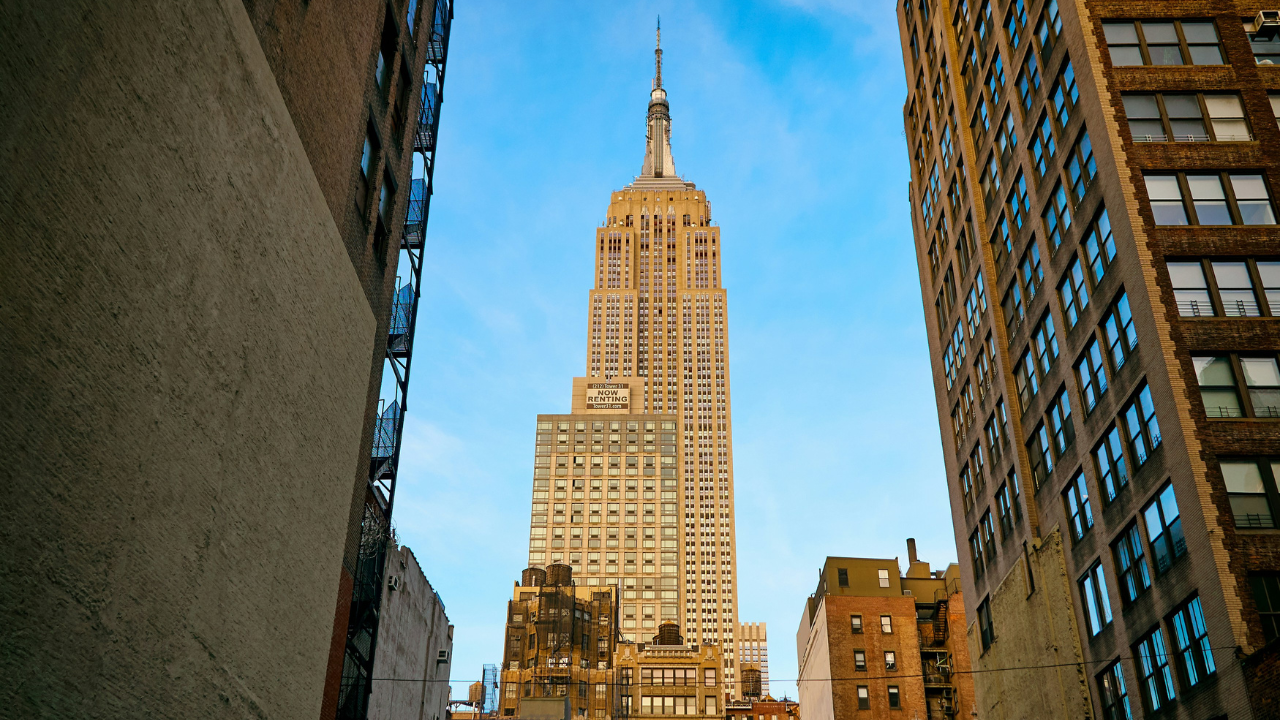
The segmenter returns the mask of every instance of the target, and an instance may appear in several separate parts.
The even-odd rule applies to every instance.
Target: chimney
[[[918,562],[915,538],[907,538],[907,543],[909,563],[913,564]]]

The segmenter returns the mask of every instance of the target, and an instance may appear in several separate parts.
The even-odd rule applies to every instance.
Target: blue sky
[[[658,2],[458,0],[450,51],[434,196],[396,517],[401,538],[415,551],[454,623],[453,696],[462,698],[485,662],[500,663],[505,604],[526,560],[535,415],[569,411],[571,378],[584,373],[593,232],[603,218],[611,191],[628,184],[641,166],[656,14],[663,20],[664,76],[673,115],[673,151],[678,172],[707,192],[723,236],[724,283],[729,292],[729,331],[735,458],[740,620],[768,622],[773,693],[794,695],[796,625],[825,555],[905,558],[905,537],[917,537],[922,558],[941,566],[955,557],[907,200],[908,164],[901,123],[905,86],[892,0],[745,0]]]

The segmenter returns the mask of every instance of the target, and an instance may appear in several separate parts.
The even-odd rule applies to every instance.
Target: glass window
[[[1272,225],[1276,224],[1275,216],[1269,198],[1266,185],[1261,175],[1241,175],[1231,174],[1230,179],[1243,225]]]
[[[1136,142],[1163,142],[1167,140],[1164,125],[1157,100],[1156,95],[1123,94],[1122,99],[1129,125],[1132,139]],[[1114,58],[1115,50],[1114,46],[1112,52]]]
[[[1070,406],[1066,391],[1062,389],[1051,403],[1047,413],[1047,419],[1053,444],[1053,450],[1056,457],[1062,457],[1074,440],[1075,431],[1071,416]]]
[[[893,633],[891,616],[887,615],[881,615],[880,618],[882,633],[889,634]]]
[[[1032,348],[1036,356],[1037,364],[1042,376],[1048,375],[1056,361],[1059,354],[1058,344],[1051,314],[1046,314],[1038,324],[1032,335]]]
[[[1257,261],[1256,266],[1270,313],[1274,316],[1280,316],[1280,262],[1272,261]]]
[[[1159,175],[1149,174],[1144,176],[1154,219],[1156,225],[1188,225],[1188,220],[1183,202],[1181,189],[1176,175]]]
[[[1187,44],[1192,64],[1199,65],[1212,65],[1223,64],[1224,60],[1219,44],[1219,40],[1215,25],[1211,21],[1195,22],[1182,21],[1180,25]]]
[[[1095,561],[1085,575],[1080,579],[1079,584],[1085,608],[1086,625],[1090,636],[1096,636],[1108,625],[1112,622],[1112,614],[1107,589],[1105,574],[1100,561]]]
[[[1137,396],[1124,407],[1121,414],[1124,420],[1128,445],[1135,459],[1135,466],[1139,467],[1144,464],[1147,458],[1162,442],[1158,424],[1156,420],[1149,388],[1144,382]]]
[[[1095,285],[1100,282],[1115,256],[1115,246],[1108,215],[1104,207],[1087,231],[1082,244],[1084,248],[1087,261]]]
[[[857,688],[857,700],[859,709],[870,709],[869,691],[868,686],[860,685]]]
[[[1140,22],[1146,42],[1150,65],[1180,65],[1185,63],[1181,51],[1174,22]]]
[[[1192,357],[1207,417],[1214,418],[1244,417],[1230,356],[1218,356],[1216,357]]]
[[[891,709],[899,709],[901,706],[899,687],[895,685],[888,685],[887,690],[888,704]]]
[[[1188,174],[1186,178],[1197,220],[1199,225],[1231,225],[1232,221],[1221,177],[1217,175]]]
[[[1252,140],[1239,96],[1232,94],[1204,95],[1204,101],[1209,116],[1214,138],[1217,142],[1231,141],[1248,141]]]
[[[1054,459],[1050,449],[1050,442],[1046,426],[1042,422],[1036,429],[1027,443],[1027,447],[1034,485],[1037,489],[1041,487],[1049,474],[1053,471]]]
[[[854,650],[854,662],[856,671],[866,671],[866,664],[865,651],[861,650]]]
[[[1157,575],[1168,571],[1174,561],[1186,553],[1186,547],[1180,522],[1180,516],[1171,484],[1166,484],[1157,497],[1150,502],[1142,511],[1154,557]]]
[[[1169,120],[1169,124],[1173,140],[1183,142],[1204,142],[1210,139],[1206,131],[1201,109],[1196,94],[1164,94],[1162,97]]]
[[[1070,227],[1072,214],[1064,187],[1059,183],[1050,195],[1043,217],[1046,236],[1051,252],[1056,251],[1062,242],[1062,234]]]
[[[851,632],[855,634],[860,634],[863,632],[862,625],[862,619],[861,615],[851,615],[850,618]]]
[[[1100,484],[1106,496],[1107,502],[1113,501],[1121,490],[1127,485],[1128,479],[1119,428],[1114,426],[1106,434],[1103,439],[1093,451],[1094,460],[1099,474]]]
[[[1280,574],[1274,573],[1252,574],[1250,578],[1255,604],[1262,624],[1264,640],[1268,643],[1280,636]]]
[[[1089,298],[1085,282],[1085,273],[1078,258],[1073,260],[1064,274],[1062,282],[1059,286],[1059,296],[1063,311],[1068,323],[1068,329],[1074,327],[1078,320],[1080,312],[1087,306]]]
[[[1120,661],[1116,661],[1098,676],[1098,682],[1100,690],[1103,711],[1102,720],[1132,720],[1132,714],[1122,669]]]
[[[995,641],[994,631],[990,609],[989,598],[983,600],[978,607],[977,615],[980,632],[980,638],[983,652],[986,652]]]
[[[1236,527],[1255,528],[1275,528],[1274,517],[1267,494],[1266,483],[1264,477],[1264,466],[1254,461],[1222,461],[1220,465],[1235,521]]]
[[[896,653],[893,651],[884,651],[884,657],[885,669],[891,671],[897,669],[896,662]]]
[[[1248,317],[1259,316],[1261,313],[1254,293],[1252,280],[1246,263],[1242,261],[1215,261],[1211,263],[1220,299],[1226,316]]]
[[[1104,34],[1113,66],[1130,66],[1143,65],[1144,61],[1136,28],[1133,22],[1103,23]]]
[[[1136,648],[1137,664],[1145,703],[1149,712],[1156,712],[1172,702],[1174,698],[1174,687],[1165,644],[1161,630],[1158,626],[1140,640]]]
[[[1093,519],[1089,501],[1088,487],[1084,475],[1078,471],[1063,492],[1064,503],[1066,508],[1071,534],[1073,541],[1080,541],[1093,525]]]
[[[1103,324],[1109,351],[1113,365],[1117,369],[1123,366],[1128,356],[1137,346],[1137,337],[1126,294],[1122,293],[1114,305],[1109,309]]]
[[[1199,598],[1197,596],[1178,609],[1172,616],[1173,637],[1175,642],[1177,663],[1180,676],[1186,688],[1194,687],[1216,672],[1216,667]]]
[[[1135,600],[1150,587],[1150,578],[1142,543],[1136,522],[1131,524],[1121,534],[1112,548],[1116,564],[1120,594],[1123,602],[1127,605]]]
[[[1274,357],[1241,357],[1241,364],[1254,417],[1280,417],[1280,370]]]
[[[1180,316],[1189,317],[1214,316],[1215,314],[1203,268],[1200,262],[1167,262],[1167,268]]]
[[[1106,392],[1108,386],[1100,348],[1096,339],[1091,339],[1075,368],[1085,408],[1086,414],[1092,411],[1100,397]]]

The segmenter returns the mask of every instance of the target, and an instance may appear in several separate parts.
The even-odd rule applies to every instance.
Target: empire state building
[[[589,291],[586,376],[573,379],[572,413],[538,415],[529,556],[529,566],[570,565],[578,585],[617,586],[619,594],[619,625],[625,639],[646,642],[661,622],[680,623],[688,641],[722,646],[726,684],[737,696],[737,589],[726,293],[721,284],[722,237],[704,192],[676,174],[672,153],[670,108],[662,80],[660,37],[648,107],[645,154],[640,175],[622,189],[612,193],[603,224],[594,232],[594,288]]]

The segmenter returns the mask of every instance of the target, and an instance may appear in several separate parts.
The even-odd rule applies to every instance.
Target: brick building
[[[726,720],[800,720],[800,710],[799,703],[785,698],[776,700],[770,696],[766,695],[760,698],[744,698],[740,700],[732,700],[727,703],[725,710]]]
[[[818,587],[806,604],[796,637],[799,666],[799,703],[807,720],[829,720],[851,718],[968,718],[974,706],[967,640],[961,632],[966,609],[959,585],[959,567],[953,563],[944,571],[931,571],[929,564],[917,559],[913,540],[908,540],[909,562],[907,573],[900,576],[897,559],[828,557],[820,572]]]
[[[619,704],[614,667],[614,650],[618,637],[618,595],[615,587],[576,585],[570,565],[552,564],[545,569],[533,567],[525,570],[509,604],[504,647],[504,660],[500,671],[499,716],[525,714],[526,700],[544,698],[566,698],[573,717],[592,718],[612,718],[617,716]]]
[[[364,717],[375,633],[417,291],[422,248],[451,6],[447,0],[361,0],[345,3],[256,0],[170,4],[125,0],[102,3],[20,3],[6,9],[0,40],[6,99],[0,112],[7,157],[0,222],[13,242],[0,243],[5,360],[0,445],[9,450],[0,525],[9,554],[0,588],[0,615],[8,627],[21,627],[0,663],[13,682],[0,705],[23,717],[73,717],[108,712],[131,717]],[[400,366],[392,415],[377,416],[385,364]]]
[[[909,94],[903,111],[912,172],[911,207],[957,545],[966,558],[962,572],[975,670],[1029,666],[1043,669],[977,675],[977,710],[983,717],[1267,717],[1275,714],[1280,567],[1276,479],[1280,451],[1280,241],[1274,198],[1280,187],[1280,20],[1273,3],[1218,0],[903,0],[897,7]]]

